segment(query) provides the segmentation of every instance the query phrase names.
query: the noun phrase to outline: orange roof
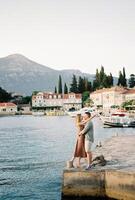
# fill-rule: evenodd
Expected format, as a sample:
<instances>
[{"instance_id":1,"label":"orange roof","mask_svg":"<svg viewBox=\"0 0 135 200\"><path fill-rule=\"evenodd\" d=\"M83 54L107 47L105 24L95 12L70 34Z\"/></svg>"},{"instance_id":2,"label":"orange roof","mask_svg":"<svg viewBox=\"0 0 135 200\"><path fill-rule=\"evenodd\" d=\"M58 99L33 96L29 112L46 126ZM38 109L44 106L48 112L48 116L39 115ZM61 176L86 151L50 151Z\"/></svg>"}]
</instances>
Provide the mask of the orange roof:
<instances>
[{"instance_id":1,"label":"orange roof","mask_svg":"<svg viewBox=\"0 0 135 200\"><path fill-rule=\"evenodd\" d=\"M135 94L135 89L130 89L126 91L125 94Z\"/></svg>"},{"instance_id":2,"label":"orange roof","mask_svg":"<svg viewBox=\"0 0 135 200\"><path fill-rule=\"evenodd\" d=\"M16 107L16 104L9 102L2 102L1 104L0 102L0 107Z\"/></svg>"},{"instance_id":3,"label":"orange roof","mask_svg":"<svg viewBox=\"0 0 135 200\"><path fill-rule=\"evenodd\" d=\"M82 94L78 93L78 94L74 93L62 94L57 94L48 92L47 94L47 92L43 92L43 94L42 92L43 98L48 99L49 99L49 96L52 96L53 99L55 95L57 99L59 95L61 98L62 99L68 99L69 97L69 95L74 95L75 94L75 98L77 99L81 99L82 98ZM32 98L33 100L36 99L36 96L40 96L38 94L37 95L33 95Z\"/></svg>"},{"instance_id":4,"label":"orange roof","mask_svg":"<svg viewBox=\"0 0 135 200\"><path fill-rule=\"evenodd\" d=\"M75 98L77 99L81 99L82 98L82 94L78 93L79 94L73 93L68 93L70 94L65 94L63 95L63 99L69 99L69 95L71 95L75 94Z\"/></svg>"}]
</instances>

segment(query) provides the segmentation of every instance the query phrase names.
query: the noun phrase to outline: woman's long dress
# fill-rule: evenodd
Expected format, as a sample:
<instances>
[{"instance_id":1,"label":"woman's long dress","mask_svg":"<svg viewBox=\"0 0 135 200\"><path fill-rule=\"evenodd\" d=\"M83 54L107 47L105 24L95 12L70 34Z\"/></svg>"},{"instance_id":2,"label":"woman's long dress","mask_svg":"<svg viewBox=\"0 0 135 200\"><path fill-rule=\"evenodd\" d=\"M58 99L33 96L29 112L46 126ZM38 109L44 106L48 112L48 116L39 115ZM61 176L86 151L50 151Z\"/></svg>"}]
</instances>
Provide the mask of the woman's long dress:
<instances>
[{"instance_id":1,"label":"woman's long dress","mask_svg":"<svg viewBox=\"0 0 135 200\"><path fill-rule=\"evenodd\" d=\"M85 158L86 156L85 147L84 143L85 145L84 140L85 142L85 136L84 135L80 135L77 139L76 145L75 148L74 157L78 157Z\"/></svg>"}]
</instances>

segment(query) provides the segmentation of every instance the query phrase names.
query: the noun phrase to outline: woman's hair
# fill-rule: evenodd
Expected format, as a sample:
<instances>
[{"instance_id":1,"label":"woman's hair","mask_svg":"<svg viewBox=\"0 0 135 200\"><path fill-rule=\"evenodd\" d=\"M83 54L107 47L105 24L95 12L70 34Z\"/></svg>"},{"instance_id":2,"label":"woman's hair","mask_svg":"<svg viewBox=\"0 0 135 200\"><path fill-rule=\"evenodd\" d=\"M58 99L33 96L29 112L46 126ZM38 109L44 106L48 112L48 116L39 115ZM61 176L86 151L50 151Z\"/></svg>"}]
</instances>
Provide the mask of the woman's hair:
<instances>
[{"instance_id":1,"label":"woman's hair","mask_svg":"<svg viewBox=\"0 0 135 200\"><path fill-rule=\"evenodd\" d=\"M85 112L86 115L90 118L91 117L91 113L89 112Z\"/></svg>"}]
</instances>

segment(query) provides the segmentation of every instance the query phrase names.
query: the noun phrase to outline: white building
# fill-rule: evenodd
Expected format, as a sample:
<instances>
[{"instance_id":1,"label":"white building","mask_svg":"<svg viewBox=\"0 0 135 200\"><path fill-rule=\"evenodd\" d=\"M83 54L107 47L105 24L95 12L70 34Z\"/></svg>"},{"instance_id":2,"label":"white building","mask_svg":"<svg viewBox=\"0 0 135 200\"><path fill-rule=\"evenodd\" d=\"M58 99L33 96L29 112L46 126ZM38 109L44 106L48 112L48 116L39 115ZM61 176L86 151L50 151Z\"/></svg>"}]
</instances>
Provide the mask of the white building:
<instances>
[{"instance_id":1,"label":"white building","mask_svg":"<svg viewBox=\"0 0 135 200\"><path fill-rule=\"evenodd\" d=\"M58 94L52 93L40 92L35 95L32 96L32 107L35 108L52 109L61 109L68 110L73 109L77 110L81 109L82 105L82 95L80 94L71 93L67 94Z\"/></svg>"},{"instance_id":2,"label":"white building","mask_svg":"<svg viewBox=\"0 0 135 200\"><path fill-rule=\"evenodd\" d=\"M124 88L122 87L114 86L116 87L109 88L105 88L98 90L95 91L90 94L90 97L94 103L95 106L101 106L105 109L111 108L113 106L121 106L123 102L130 100L135 99L135 89Z\"/></svg>"},{"instance_id":3,"label":"white building","mask_svg":"<svg viewBox=\"0 0 135 200\"><path fill-rule=\"evenodd\" d=\"M135 88L133 89L128 90L125 94L125 101L135 100Z\"/></svg>"},{"instance_id":4,"label":"white building","mask_svg":"<svg viewBox=\"0 0 135 200\"><path fill-rule=\"evenodd\" d=\"M70 93L68 94L64 94L63 97L63 106L65 110L75 109L76 110L80 110L82 107L82 95L80 94Z\"/></svg>"},{"instance_id":5,"label":"white building","mask_svg":"<svg viewBox=\"0 0 135 200\"><path fill-rule=\"evenodd\" d=\"M5 103L0 103L0 113L5 114L15 114L17 111L17 105L13 103L9 103L11 102L7 103L3 102Z\"/></svg>"}]
</instances>

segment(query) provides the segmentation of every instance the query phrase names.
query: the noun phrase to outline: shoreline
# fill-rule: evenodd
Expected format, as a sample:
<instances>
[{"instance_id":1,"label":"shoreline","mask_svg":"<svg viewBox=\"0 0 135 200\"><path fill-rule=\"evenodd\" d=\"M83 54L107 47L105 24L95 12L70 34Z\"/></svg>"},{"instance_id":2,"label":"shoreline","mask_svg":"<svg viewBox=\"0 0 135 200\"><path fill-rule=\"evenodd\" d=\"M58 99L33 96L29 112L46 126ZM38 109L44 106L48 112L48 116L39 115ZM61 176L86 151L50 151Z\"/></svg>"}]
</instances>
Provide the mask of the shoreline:
<instances>
[{"instance_id":1,"label":"shoreline","mask_svg":"<svg viewBox=\"0 0 135 200\"><path fill-rule=\"evenodd\" d=\"M135 145L135 135L129 135L127 136L115 136L110 139L106 140L102 147L96 148L93 154L94 157L98 156L102 154L107 161L107 165L103 167L97 166L92 169L93 170L88 171L77 169L65 169L63 173L62 200L71 199L71 196L76 198L87 199L84 197L89 197L89 199L114 199L135 200L135 153L134 149Z\"/></svg>"}]
</instances>

